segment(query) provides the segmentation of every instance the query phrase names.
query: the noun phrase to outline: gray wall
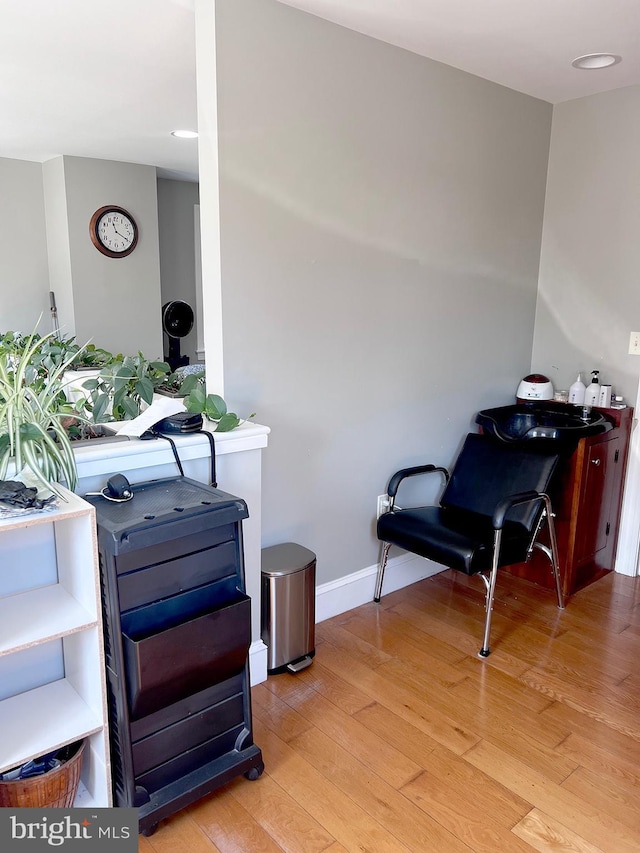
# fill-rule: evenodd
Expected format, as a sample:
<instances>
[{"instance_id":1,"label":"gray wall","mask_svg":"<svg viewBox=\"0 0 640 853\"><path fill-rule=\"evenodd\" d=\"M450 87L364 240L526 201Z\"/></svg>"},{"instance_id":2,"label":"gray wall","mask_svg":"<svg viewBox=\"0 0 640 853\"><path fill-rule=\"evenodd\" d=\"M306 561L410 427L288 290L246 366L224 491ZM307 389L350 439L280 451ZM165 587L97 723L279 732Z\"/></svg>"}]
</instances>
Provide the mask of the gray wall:
<instances>
[{"instance_id":1,"label":"gray wall","mask_svg":"<svg viewBox=\"0 0 640 853\"><path fill-rule=\"evenodd\" d=\"M273 428L264 461L263 546L291 539L312 548L318 555L318 581L322 583L376 563L377 549L374 531L375 501L395 468L421 461L449 463L480 408L512 402L518 381L530 368L551 113L550 105L366 37L269 0L219 0L217 24L220 139L222 265L226 399L243 415L256 410L258 420Z\"/></svg>"},{"instance_id":2,"label":"gray wall","mask_svg":"<svg viewBox=\"0 0 640 853\"><path fill-rule=\"evenodd\" d=\"M0 331L17 330L27 333L34 329L41 313L44 317L38 331L42 334L51 330L49 314L49 280L41 167L38 163L4 158L0 158L0 194L2 201L0 210Z\"/></svg>"},{"instance_id":3,"label":"gray wall","mask_svg":"<svg viewBox=\"0 0 640 853\"><path fill-rule=\"evenodd\" d=\"M610 383L634 405L636 399L640 359L628 353L630 331L640 331L640 288L638 284L640 262L640 85L559 104L554 107L533 358L533 368L550 375L557 387L569 387L580 369L587 385L591 369L601 369L601 380Z\"/></svg>"},{"instance_id":4,"label":"gray wall","mask_svg":"<svg viewBox=\"0 0 640 853\"><path fill-rule=\"evenodd\" d=\"M61 331L82 343L90 339L112 351L135 354L139 349L153 359L162 355L161 307L156 174L155 167L66 156L52 159L44 164L0 158L0 187L4 204L0 213L1 240L0 267L0 332L12 328L26 333L32 330L41 312L45 314L38 331L50 332L49 289L56 294ZM107 258L96 250L89 237L88 223L96 209L110 203L125 207L134 215L139 227L139 243L132 255L118 259Z\"/></svg>"},{"instance_id":5,"label":"gray wall","mask_svg":"<svg viewBox=\"0 0 640 853\"><path fill-rule=\"evenodd\" d=\"M89 339L113 352L134 353L140 350L151 359L162 356L162 345L156 172L154 167L110 161L64 156L64 164L76 338L81 344ZM108 204L118 205L128 210L136 220L140 232L137 247L130 256L115 259L107 257L97 251L89 238L88 228L91 217L98 208Z\"/></svg>"},{"instance_id":6,"label":"gray wall","mask_svg":"<svg viewBox=\"0 0 640 853\"><path fill-rule=\"evenodd\" d=\"M162 179L157 180L161 289L161 301L163 305L168 301L179 300L186 301L197 315L196 298L194 212L194 206L199 203L199 191L198 184L191 182ZM195 318L192 332L181 340L181 353L189 356L191 363L196 363L196 323ZM168 341L165 335L165 354L168 350Z\"/></svg>"}]
</instances>

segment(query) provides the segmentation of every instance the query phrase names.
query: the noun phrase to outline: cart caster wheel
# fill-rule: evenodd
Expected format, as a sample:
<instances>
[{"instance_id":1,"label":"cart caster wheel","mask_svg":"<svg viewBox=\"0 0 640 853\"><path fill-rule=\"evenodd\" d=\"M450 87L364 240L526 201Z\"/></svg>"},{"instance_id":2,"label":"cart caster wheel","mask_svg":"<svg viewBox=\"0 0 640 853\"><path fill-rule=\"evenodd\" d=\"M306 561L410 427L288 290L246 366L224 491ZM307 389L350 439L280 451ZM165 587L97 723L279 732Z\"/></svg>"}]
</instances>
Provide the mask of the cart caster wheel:
<instances>
[{"instance_id":1,"label":"cart caster wheel","mask_svg":"<svg viewBox=\"0 0 640 853\"><path fill-rule=\"evenodd\" d=\"M154 824L148 827L141 831L141 835L145 836L146 837L152 836L156 831L158 827L158 823L154 823Z\"/></svg>"},{"instance_id":2,"label":"cart caster wheel","mask_svg":"<svg viewBox=\"0 0 640 853\"><path fill-rule=\"evenodd\" d=\"M254 781L258 779L262 774L264 770L264 764L262 763L259 765L257 765L251 768L244 773L245 777L250 781Z\"/></svg>"}]
</instances>

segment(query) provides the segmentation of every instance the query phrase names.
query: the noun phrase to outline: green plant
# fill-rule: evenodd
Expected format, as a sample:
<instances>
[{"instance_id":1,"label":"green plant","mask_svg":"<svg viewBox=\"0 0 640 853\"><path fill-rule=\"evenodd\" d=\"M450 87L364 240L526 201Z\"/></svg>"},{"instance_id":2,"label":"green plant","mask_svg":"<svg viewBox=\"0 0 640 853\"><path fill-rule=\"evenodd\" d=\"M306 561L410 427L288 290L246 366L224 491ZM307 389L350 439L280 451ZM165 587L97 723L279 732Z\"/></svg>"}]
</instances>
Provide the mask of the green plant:
<instances>
[{"instance_id":1,"label":"green plant","mask_svg":"<svg viewBox=\"0 0 640 853\"><path fill-rule=\"evenodd\" d=\"M40 337L34 332L27 337L9 331L0 338L0 479L5 479L10 459L15 458L16 477L28 468L39 484L62 496L55 484L63 478L72 491L77 484L77 472L73 451L64 428L64 420L76 414L73 408L65 399L63 374L71 365L72 355L56 363L49 364L45 357L54 333Z\"/></svg>"},{"instance_id":2,"label":"green plant","mask_svg":"<svg viewBox=\"0 0 640 853\"><path fill-rule=\"evenodd\" d=\"M140 351L137 356L120 356L101 370L99 376L85 381L82 386L90 395L78 404L93 423L100 423L111 420L119 421L133 419L140 414L143 404L151 404L155 390L170 373L170 366L164 362L147 360Z\"/></svg>"},{"instance_id":3,"label":"green plant","mask_svg":"<svg viewBox=\"0 0 640 853\"><path fill-rule=\"evenodd\" d=\"M205 371L203 367L203 369L192 372L186 373L180 370L170 374L157 386L157 390L161 392L166 392L180 396L188 396L195 388L204 383Z\"/></svg>"},{"instance_id":4,"label":"green plant","mask_svg":"<svg viewBox=\"0 0 640 853\"><path fill-rule=\"evenodd\" d=\"M230 431L239 425L242 421L235 413L227 411L227 406L223 398L215 394L207 394L202 387L196 387L189 394L184 401L187 412L202 414L204 418L217 424L216 431L221 432ZM252 413L248 418L253 418L256 413Z\"/></svg>"}]
</instances>

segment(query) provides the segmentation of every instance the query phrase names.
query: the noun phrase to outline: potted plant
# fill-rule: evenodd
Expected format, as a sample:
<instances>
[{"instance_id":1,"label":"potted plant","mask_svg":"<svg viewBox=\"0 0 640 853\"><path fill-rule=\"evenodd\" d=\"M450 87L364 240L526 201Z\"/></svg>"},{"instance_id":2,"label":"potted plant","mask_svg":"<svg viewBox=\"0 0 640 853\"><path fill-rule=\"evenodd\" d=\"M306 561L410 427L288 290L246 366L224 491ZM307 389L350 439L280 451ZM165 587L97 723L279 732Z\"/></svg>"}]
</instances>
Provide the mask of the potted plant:
<instances>
[{"instance_id":1,"label":"potted plant","mask_svg":"<svg viewBox=\"0 0 640 853\"><path fill-rule=\"evenodd\" d=\"M135 356L120 356L101 369L99 375L84 382L82 387L89 392L88 397L78 400L78 405L93 423L101 423L112 420L120 421L136 418L141 412L144 404L149 405L152 401L155 390L171 372L169 365L161 361L150 361L140 352Z\"/></svg>"},{"instance_id":2,"label":"potted plant","mask_svg":"<svg viewBox=\"0 0 640 853\"><path fill-rule=\"evenodd\" d=\"M56 364L45 364L44 354L54 333L40 337L34 331L28 337L11 332L4 334L0 340L0 479L6 479L10 461L14 461L15 475L19 478L23 472L30 472L38 484L62 497L57 482L64 480L69 489L73 490L77 482L77 471L73 451L64 427L65 420L77 414L67 400L64 391L65 384L63 376L74 356L68 355Z\"/></svg>"},{"instance_id":3,"label":"potted plant","mask_svg":"<svg viewBox=\"0 0 640 853\"><path fill-rule=\"evenodd\" d=\"M178 368L164 379L161 382L155 389L158 394L170 397L186 397L196 388L204 385L205 379L205 368L201 365L198 364L194 365L189 365Z\"/></svg>"}]
</instances>

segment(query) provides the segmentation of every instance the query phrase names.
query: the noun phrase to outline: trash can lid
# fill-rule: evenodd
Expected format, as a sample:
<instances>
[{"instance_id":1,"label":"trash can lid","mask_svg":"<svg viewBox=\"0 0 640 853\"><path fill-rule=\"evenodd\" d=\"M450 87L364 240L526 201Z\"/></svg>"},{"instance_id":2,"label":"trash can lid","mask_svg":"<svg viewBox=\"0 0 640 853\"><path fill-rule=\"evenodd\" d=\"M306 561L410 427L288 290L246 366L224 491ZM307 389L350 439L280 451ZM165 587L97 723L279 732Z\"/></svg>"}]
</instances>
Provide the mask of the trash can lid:
<instances>
[{"instance_id":1,"label":"trash can lid","mask_svg":"<svg viewBox=\"0 0 640 853\"><path fill-rule=\"evenodd\" d=\"M262 574L272 577L276 577L286 575L309 568L315 563L316 557L314 552L296 543L290 542L263 548L261 552L261 560Z\"/></svg>"}]
</instances>

